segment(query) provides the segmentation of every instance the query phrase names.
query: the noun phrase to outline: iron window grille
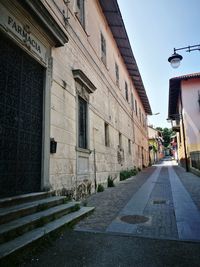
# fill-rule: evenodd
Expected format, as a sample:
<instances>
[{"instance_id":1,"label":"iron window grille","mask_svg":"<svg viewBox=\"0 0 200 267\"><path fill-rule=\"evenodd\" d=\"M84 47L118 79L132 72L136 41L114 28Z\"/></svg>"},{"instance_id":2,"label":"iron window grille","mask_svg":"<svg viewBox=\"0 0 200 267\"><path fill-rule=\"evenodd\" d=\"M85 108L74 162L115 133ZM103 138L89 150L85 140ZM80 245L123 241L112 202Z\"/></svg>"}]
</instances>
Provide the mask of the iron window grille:
<instances>
[{"instance_id":1,"label":"iron window grille","mask_svg":"<svg viewBox=\"0 0 200 267\"><path fill-rule=\"evenodd\" d=\"M85 30L85 0L77 0L77 9L76 16L77 16L80 23Z\"/></svg>"},{"instance_id":2,"label":"iron window grille","mask_svg":"<svg viewBox=\"0 0 200 267\"><path fill-rule=\"evenodd\" d=\"M87 149L87 103L84 99L79 96L78 99L78 108L79 106L78 113L78 140L79 148Z\"/></svg>"},{"instance_id":3,"label":"iron window grille","mask_svg":"<svg viewBox=\"0 0 200 267\"><path fill-rule=\"evenodd\" d=\"M106 66L106 41L102 33L101 34L101 59L105 66Z\"/></svg>"}]
</instances>

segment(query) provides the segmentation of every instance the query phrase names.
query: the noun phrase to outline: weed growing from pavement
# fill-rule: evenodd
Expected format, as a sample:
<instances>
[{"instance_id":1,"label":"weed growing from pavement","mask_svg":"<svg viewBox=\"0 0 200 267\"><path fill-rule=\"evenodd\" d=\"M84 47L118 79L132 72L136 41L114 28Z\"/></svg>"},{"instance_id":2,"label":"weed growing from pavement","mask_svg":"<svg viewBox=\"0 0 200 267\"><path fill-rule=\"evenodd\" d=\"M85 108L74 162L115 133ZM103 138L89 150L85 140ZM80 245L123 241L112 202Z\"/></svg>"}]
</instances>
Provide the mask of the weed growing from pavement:
<instances>
[{"instance_id":1,"label":"weed growing from pavement","mask_svg":"<svg viewBox=\"0 0 200 267\"><path fill-rule=\"evenodd\" d=\"M114 185L115 187L114 182L111 176L108 176L107 182L107 186L110 187L114 187Z\"/></svg>"},{"instance_id":2,"label":"weed growing from pavement","mask_svg":"<svg viewBox=\"0 0 200 267\"><path fill-rule=\"evenodd\" d=\"M97 191L98 192L103 192L104 190L104 186L102 184L98 184Z\"/></svg>"},{"instance_id":3,"label":"weed growing from pavement","mask_svg":"<svg viewBox=\"0 0 200 267\"><path fill-rule=\"evenodd\" d=\"M140 168L136 169L136 167L132 168L134 169L126 170L124 170L120 172L120 181L126 180L127 178L137 175L137 174L139 170L138 169Z\"/></svg>"}]
</instances>

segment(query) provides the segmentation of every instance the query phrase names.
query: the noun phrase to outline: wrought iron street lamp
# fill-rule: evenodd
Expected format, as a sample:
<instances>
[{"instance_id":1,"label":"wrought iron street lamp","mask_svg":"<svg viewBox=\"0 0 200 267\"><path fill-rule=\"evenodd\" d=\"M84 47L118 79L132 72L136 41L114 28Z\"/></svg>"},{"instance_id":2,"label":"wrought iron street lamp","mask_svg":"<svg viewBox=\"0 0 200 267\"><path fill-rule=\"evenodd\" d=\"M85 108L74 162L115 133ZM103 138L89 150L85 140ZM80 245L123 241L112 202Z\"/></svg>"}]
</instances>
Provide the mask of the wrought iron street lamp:
<instances>
[{"instance_id":1,"label":"wrought iron street lamp","mask_svg":"<svg viewBox=\"0 0 200 267\"><path fill-rule=\"evenodd\" d=\"M174 54L173 52L172 56L169 57L168 60L173 68L178 68L180 64L180 63L183 58L181 55L176 52L177 51L182 50L186 50L186 52L190 52L198 50L199 52L200 50L200 44L196 45L190 46L179 48L174 48Z\"/></svg>"}]
</instances>

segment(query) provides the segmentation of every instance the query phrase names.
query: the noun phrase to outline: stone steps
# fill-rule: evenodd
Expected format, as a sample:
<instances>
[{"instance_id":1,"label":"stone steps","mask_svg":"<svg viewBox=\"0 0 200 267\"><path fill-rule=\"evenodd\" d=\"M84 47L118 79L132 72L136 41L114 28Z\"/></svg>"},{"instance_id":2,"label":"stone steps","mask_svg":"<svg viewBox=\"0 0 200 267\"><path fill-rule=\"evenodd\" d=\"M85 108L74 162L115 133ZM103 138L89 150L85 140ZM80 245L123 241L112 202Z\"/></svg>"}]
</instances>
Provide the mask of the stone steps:
<instances>
[{"instance_id":1,"label":"stone steps","mask_svg":"<svg viewBox=\"0 0 200 267\"><path fill-rule=\"evenodd\" d=\"M90 212L95 208L81 207L80 202L70 201L72 202L67 202L66 197L60 196L52 196L54 192L41 192L31 194L18 196L4 199L0 199L0 259L12 253L51 232L65 225L78 220Z\"/></svg>"},{"instance_id":2,"label":"stone steps","mask_svg":"<svg viewBox=\"0 0 200 267\"><path fill-rule=\"evenodd\" d=\"M26 232L43 225L58 218L71 212L72 208L79 202L70 202L66 204L63 204L50 208L43 211L34 213L30 215L22 217L17 219L1 225L0 230L0 244L10 240L16 237L17 236L24 234Z\"/></svg>"},{"instance_id":3,"label":"stone steps","mask_svg":"<svg viewBox=\"0 0 200 267\"><path fill-rule=\"evenodd\" d=\"M46 198L47 197L55 195L55 191L50 191L46 192L40 192L25 194L12 197L5 198L1 198L0 201L0 208L10 207L10 206L28 202L37 200Z\"/></svg>"},{"instance_id":4,"label":"stone steps","mask_svg":"<svg viewBox=\"0 0 200 267\"><path fill-rule=\"evenodd\" d=\"M11 254L41 238L50 233L57 230L65 225L70 224L79 220L84 216L93 211L95 209L92 207L82 207L80 210L66 215L54 221L50 222L44 226L42 227L37 228L31 231L24 234L24 235L20 236L13 240L0 245L0 259L1 259Z\"/></svg>"},{"instance_id":5,"label":"stone steps","mask_svg":"<svg viewBox=\"0 0 200 267\"><path fill-rule=\"evenodd\" d=\"M53 196L55 197L50 197L40 200L42 199L31 202L28 202L26 203L13 206L4 208L0 208L0 224L3 224L12 220L31 214L35 212L38 212L57 205L62 204L65 200L66 198L62 196Z\"/></svg>"}]
</instances>

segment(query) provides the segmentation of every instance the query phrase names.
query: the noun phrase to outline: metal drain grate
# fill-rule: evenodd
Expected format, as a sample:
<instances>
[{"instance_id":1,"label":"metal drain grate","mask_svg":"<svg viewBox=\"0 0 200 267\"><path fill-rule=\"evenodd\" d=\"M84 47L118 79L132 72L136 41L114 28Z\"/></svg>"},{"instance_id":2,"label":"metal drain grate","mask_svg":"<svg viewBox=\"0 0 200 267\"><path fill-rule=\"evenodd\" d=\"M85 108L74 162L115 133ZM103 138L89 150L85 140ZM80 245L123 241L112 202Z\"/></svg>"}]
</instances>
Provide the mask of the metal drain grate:
<instances>
[{"instance_id":1,"label":"metal drain grate","mask_svg":"<svg viewBox=\"0 0 200 267\"><path fill-rule=\"evenodd\" d=\"M166 200L160 199L156 200L153 200L153 204L166 204Z\"/></svg>"},{"instance_id":2,"label":"metal drain grate","mask_svg":"<svg viewBox=\"0 0 200 267\"><path fill-rule=\"evenodd\" d=\"M140 215L126 215L128 216L124 216L120 218L121 220L121 221L131 224L135 224L144 223L148 221L149 219L150 218Z\"/></svg>"}]
</instances>

